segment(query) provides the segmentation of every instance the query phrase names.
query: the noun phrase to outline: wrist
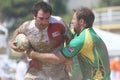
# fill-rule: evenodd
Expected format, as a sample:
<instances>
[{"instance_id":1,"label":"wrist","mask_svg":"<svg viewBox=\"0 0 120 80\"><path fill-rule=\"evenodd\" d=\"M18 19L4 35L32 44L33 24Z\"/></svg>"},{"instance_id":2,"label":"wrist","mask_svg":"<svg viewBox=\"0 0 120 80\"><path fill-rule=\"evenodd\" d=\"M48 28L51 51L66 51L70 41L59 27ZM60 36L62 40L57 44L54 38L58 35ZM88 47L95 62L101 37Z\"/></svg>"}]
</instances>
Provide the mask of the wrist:
<instances>
[{"instance_id":1,"label":"wrist","mask_svg":"<svg viewBox=\"0 0 120 80\"><path fill-rule=\"evenodd\" d=\"M33 54L34 56L34 51L31 51L30 56L29 54L29 58L32 58L30 59L34 58Z\"/></svg>"},{"instance_id":2,"label":"wrist","mask_svg":"<svg viewBox=\"0 0 120 80\"><path fill-rule=\"evenodd\" d=\"M29 56L30 56L31 59L36 58L38 58L39 54L39 53L32 50Z\"/></svg>"},{"instance_id":3,"label":"wrist","mask_svg":"<svg viewBox=\"0 0 120 80\"><path fill-rule=\"evenodd\" d=\"M34 50L27 50L26 53L29 58L32 59L33 51Z\"/></svg>"}]
</instances>

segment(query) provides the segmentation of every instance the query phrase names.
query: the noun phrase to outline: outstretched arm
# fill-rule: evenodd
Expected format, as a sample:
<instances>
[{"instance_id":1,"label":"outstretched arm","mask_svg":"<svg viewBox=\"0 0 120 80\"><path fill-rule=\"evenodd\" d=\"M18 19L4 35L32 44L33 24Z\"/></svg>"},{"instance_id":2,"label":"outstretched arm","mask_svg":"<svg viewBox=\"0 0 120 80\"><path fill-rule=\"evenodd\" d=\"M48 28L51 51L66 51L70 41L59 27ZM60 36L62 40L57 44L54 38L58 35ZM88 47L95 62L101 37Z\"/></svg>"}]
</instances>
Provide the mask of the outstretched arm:
<instances>
[{"instance_id":1,"label":"outstretched arm","mask_svg":"<svg viewBox=\"0 0 120 80\"><path fill-rule=\"evenodd\" d=\"M59 64L59 63L67 61L68 59L64 57L60 51L57 53L40 53L33 51L32 51L28 54L29 58L34 59L36 59L40 61L49 63L54 64Z\"/></svg>"},{"instance_id":2,"label":"outstretched arm","mask_svg":"<svg viewBox=\"0 0 120 80\"><path fill-rule=\"evenodd\" d=\"M79 53L83 46L83 41L85 41L81 39L81 40L77 38L75 38L71 40L69 45L68 45L62 49L63 50L56 52L58 53L40 53L33 51L32 50L28 56L29 56L29 57L34 59L34 58L44 62L48 62L53 64L57 64L63 62L67 60L69 60L69 58L71 58L78 54L79 54Z\"/></svg>"}]
</instances>

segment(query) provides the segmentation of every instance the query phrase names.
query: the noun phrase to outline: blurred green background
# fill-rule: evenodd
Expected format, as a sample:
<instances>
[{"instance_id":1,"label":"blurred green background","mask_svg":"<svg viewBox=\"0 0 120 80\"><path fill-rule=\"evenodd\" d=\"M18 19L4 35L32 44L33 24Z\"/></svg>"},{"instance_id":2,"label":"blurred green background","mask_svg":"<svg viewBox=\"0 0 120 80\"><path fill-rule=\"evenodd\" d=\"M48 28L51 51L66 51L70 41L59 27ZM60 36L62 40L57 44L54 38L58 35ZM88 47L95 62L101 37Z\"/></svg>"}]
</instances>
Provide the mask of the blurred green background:
<instances>
[{"instance_id":1,"label":"blurred green background","mask_svg":"<svg viewBox=\"0 0 120 80\"><path fill-rule=\"evenodd\" d=\"M27 20L32 19L31 10L31 6L32 8L33 4L39 1L43 1L42 0L0 0L0 16L1 14L0 20L6 21L11 25L7 25L8 27L9 32L10 34L22 23ZM115 6L119 6L120 4L120 0L74 0L76 1L72 0L44 0L44 1L48 1L48 3L52 6L53 10L53 15L61 16L67 24L68 23L69 23L72 16L72 12L73 7L75 8L77 7L86 6L93 9L103 7ZM11 23L11 24L9 23L10 21ZM71 7L72 9L70 9Z\"/></svg>"}]
</instances>

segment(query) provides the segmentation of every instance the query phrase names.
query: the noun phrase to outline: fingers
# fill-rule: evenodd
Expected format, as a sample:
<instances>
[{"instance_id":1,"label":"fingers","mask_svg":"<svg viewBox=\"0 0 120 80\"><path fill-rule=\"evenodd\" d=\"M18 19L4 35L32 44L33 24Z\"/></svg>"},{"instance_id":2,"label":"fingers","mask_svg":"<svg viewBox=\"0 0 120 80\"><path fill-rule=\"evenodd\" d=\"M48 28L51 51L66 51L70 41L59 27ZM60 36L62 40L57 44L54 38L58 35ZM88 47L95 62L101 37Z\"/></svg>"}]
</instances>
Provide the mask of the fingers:
<instances>
[{"instance_id":1,"label":"fingers","mask_svg":"<svg viewBox=\"0 0 120 80\"><path fill-rule=\"evenodd\" d=\"M73 64L71 60L66 60L65 63L65 70L68 75L71 76L71 73L70 72L72 69Z\"/></svg>"},{"instance_id":2,"label":"fingers","mask_svg":"<svg viewBox=\"0 0 120 80\"><path fill-rule=\"evenodd\" d=\"M24 52L26 50L22 49L16 49L17 52Z\"/></svg>"},{"instance_id":3,"label":"fingers","mask_svg":"<svg viewBox=\"0 0 120 80\"><path fill-rule=\"evenodd\" d=\"M24 49L20 49L18 46L17 48L16 41L12 41L11 43L10 41L10 45L13 50L19 52L24 52L25 50Z\"/></svg>"},{"instance_id":4,"label":"fingers","mask_svg":"<svg viewBox=\"0 0 120 80\"><path fill-rule=\"evenodd\" d=\"M10 45L12 49L17 49L16 42L12 42L14 41L10 42Z\"/></svg>"}]
</instances>

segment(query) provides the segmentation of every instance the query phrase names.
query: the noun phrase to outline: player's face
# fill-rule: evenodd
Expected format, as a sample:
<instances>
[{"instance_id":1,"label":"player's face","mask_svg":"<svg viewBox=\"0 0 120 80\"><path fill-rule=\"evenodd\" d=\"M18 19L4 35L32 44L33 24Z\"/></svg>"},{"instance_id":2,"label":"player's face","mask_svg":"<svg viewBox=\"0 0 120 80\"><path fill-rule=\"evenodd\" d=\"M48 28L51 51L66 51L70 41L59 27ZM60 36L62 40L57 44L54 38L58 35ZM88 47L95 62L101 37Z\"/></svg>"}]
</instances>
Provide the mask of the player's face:
<instances>
[{"instance_id":1,"label":"player's face","mask_svg":"<svg viewBox=\"0 0 120 80\"><path fill-rule=\"evenodd\" d=\"M77 20L76 18L76 14L74 13L71 21L70 26L75 27L76 27L76 21L77 23L76 19Z\"/></svg>"},{"instance_id":2,"label":"player's face","mask_svg":"<svg viewBox=\"0 0 120 80\"><path fill-rule=\"evenodd\" d=\"M72 19L71 27L72 26L74 26L76 32L79 34L81 30L81 25L79 20L77 20L76 12L75 11Z\"/></svg>"},{"instance_id":3,"label":"player's face","mask_svg":"<svg viewBox=\"0 0 120 80\"><path fill-rule=\"evenodd\" d=\"M76 13L74 11L73 17L71 21L71 27L72 25L75 29L76 32L78 25L76 15Z\"/></svg>"},{"instance_id":4,"label":"player's face","mask_svg":"<svg viewBox=\"0 0 120 80\"><path fill-rule=\"evenodd\" d=\"M48 27L49 23L50 13L49 12L47 13L40 9L37 14L37 16L35 16L35 25L41 30L46 29L44 28Z\"/></svg>"}]
</instances>

